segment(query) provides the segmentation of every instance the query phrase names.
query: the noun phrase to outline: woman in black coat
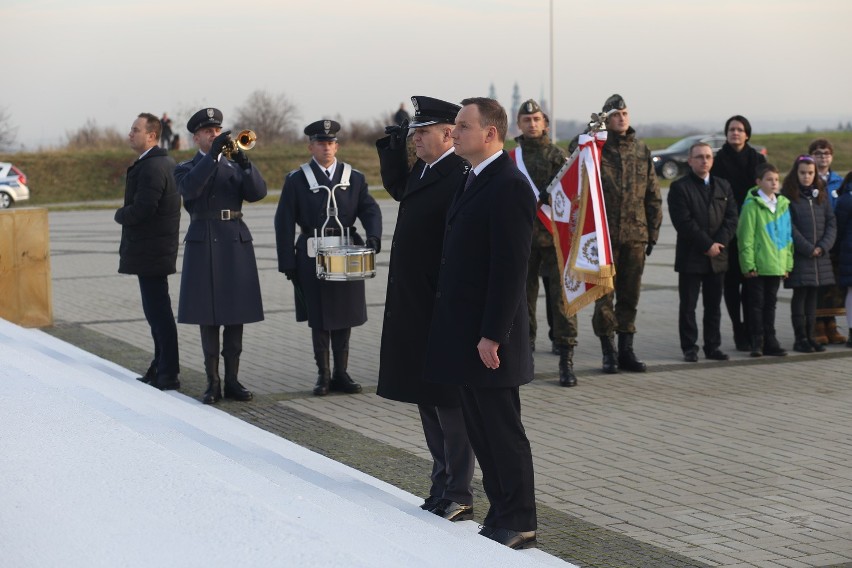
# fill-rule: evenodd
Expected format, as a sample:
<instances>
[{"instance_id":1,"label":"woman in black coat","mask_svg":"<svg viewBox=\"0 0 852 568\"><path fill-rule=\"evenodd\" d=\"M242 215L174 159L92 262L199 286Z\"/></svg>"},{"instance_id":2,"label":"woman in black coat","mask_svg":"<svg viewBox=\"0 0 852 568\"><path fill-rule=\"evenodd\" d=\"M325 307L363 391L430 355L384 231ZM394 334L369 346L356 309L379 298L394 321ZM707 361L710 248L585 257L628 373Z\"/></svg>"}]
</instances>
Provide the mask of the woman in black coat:
<instances>
[{"instance_id":1,"label":"woman in black coat","mask_svg":"<svg viewBox=\"0 0 852 568\"><path fill-rule=\"evenodd\" d=\"M711 171L711 175L727 180L730 184L739 211L744 201L747 191L756 185L756 168L767 159L747 143L751 136L752 130L749 121L741 115L734 115L725 122L726 142L716 155ZM750 335L747 328L747 322L743 314L748 314L746 294L744 292L744 279L741 273L738 257L738 248L735 236L727 247L729 263L729 270L725 273L724 294L725 303L732 323L736 348L740 351L750 351Z\"/></svg>"},{"instance_id":2,"label":"woman in black coat","mask_svg":"<svg viewBox=\"0 0 852 568\"><path fill-rule=\"evenodd\" d=\"M846 344L847 347L852 347L852 171L845 178L840 189L840 196L836 203L835 212L837 227L837 241L839 245L838 274L839 280L838 284L846 288L845 304L846 310L847 325L850 331Z\"/></svg>"},{"instance_id":3,"label":"woman in black coat","mask_svg":"<svg viewBox=\"0 0 852 568\"><path fill-rule=\"evenodd\" d=\"M836 220L823 182L817 175L813 158L807 154L797 158L782 187L782 194L789 199L794 249L794 263L792 271L784 281L784 287L793 289L791 312L795 338L794 350L807 353L826 350L824 346L813 338L819 286L833 285L835 280L830 258L828 253L834 244L836 236Z\"/></svg>"}]
</instances>

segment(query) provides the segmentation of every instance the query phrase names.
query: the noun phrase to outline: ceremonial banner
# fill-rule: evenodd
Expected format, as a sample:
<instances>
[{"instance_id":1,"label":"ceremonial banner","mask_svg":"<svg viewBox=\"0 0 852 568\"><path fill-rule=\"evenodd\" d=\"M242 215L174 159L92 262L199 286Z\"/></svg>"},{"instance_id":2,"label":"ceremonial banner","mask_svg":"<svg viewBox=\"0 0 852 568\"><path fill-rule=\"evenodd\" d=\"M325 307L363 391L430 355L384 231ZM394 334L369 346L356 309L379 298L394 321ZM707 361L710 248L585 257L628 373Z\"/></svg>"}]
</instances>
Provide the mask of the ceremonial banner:
<instances>
[{"instance_id":1,"label":"ceremonial banner","mask_svg":"<svg viewBox=\"0 0 852 568\"><path fill-rule=\"evenodd\" d=\"M549 232L553 232L551 224L551 210L550 206L539 201L539 191L532 179L527 169L523 160L522 149L520 145L508 152L509 156L512 158L519 170L527 179L535 196L537 203L537 216Z\"/></svg>"},{"instance_id":2,"label":"ceremonial banner","mask_svg":"<svg viewBox=\"0 0 852 568\"><path fill-rule=\"evenodd\" d=\"M608 134L604 131L594 135L580 134L578 147L548 187L552 205L552 233L562 280L566 310L568 315L576 314L581 308L613 291L615 270L612 259L612 252L599 169L602 149Z\"/></svg>"}]
</instances>

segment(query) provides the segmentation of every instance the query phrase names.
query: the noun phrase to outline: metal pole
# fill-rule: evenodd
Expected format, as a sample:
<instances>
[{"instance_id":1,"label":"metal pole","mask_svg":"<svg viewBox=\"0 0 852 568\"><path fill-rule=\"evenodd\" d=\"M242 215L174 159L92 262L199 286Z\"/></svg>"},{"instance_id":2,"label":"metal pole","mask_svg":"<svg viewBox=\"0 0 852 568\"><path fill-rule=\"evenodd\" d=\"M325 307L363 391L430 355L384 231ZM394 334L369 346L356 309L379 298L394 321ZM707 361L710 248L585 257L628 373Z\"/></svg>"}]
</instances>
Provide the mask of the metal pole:
<instances>
[{"instance_id":1,"label":"metal pole","mask_svg":"<svg viewBox=\"0 0 852 568\"><path fill-rule=\"evenodd\" d=\"M554 144L557 140L556 130L557 125L555 109L554 86L554 31L553 20L554 0L550 0L550 114L553 125L551 132L551 137Z\"/></svg>"}]
</instances>

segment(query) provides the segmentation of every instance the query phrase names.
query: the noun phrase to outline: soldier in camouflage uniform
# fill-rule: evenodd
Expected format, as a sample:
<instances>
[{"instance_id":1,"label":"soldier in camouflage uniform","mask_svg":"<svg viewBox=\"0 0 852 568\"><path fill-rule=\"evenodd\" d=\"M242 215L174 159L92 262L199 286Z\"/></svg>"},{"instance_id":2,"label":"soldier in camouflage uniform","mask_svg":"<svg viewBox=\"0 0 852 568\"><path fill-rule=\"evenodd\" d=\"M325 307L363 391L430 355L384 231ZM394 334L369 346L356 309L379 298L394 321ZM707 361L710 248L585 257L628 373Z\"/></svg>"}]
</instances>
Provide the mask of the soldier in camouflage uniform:
<instances>
[{"instance_id":1,"label":"soldier in camouflage uniform","mask_svg":"<svg viewBox=\"0 0 852 568\"><path fill-rule=\"evenodd\" d=\"M539 285L539 274L543 277L544 285L548 288L547 300L548 320L552 322L552 339L559 358L559 384L566 387L575 386L577 382L573 369L573 351L577 341L577 316L565 317L560 272L557 265L557 258L552 235L537 217L534 221L531 253L528 266L527 285L527 296L531 345L534 343L537 328L536 307ZM552 143L548 134L549 121L536 101L531 99L521 104L517 117L517 123L522 134L515 139L519 148L509 153L519 168L537 188L542 202L549 203L549 197L545 190L567 159L562 150Z\"/></svg>"},{"instance_id":2,"label":"soldier in camouflage uniform","mask_svg":"<svg viewBox=\"0 0 852 568\"><path fill-rule=\"evenodd\" d=\"M645 257L650 255L657 240L662 219L661 196L648 147L636 138L635 131L629 124L629 118L626 105L622 97L616 94L607 99L602 110L607 113L608 138L603 148L600 170L616 275L614 292L596 301L592 323L595 334L600 338L603 355L603 372L616 373L619 369L637 372L646 372L646 364L637 358L633 350L633 338L636 331L635 323ZM614 337L618 332L618 349L616 358ZM613 296L617 299L613 308Z\"/></svg>"}]
</instances>

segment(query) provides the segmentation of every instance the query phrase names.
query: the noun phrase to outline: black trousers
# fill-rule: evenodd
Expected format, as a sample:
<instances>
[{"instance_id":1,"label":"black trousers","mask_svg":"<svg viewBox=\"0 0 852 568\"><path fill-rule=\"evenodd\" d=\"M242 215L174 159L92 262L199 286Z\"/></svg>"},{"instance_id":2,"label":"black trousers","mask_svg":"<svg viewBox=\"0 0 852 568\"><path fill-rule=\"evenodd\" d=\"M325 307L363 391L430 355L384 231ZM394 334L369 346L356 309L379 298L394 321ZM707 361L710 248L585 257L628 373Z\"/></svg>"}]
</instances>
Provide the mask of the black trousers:
<instances>
[{"instance_id":1,"label":"black trousers","mask_svg":"<svg viewBox=\"0 0 852 568\"><path fill-rule=\"evenodd\" d=\"M751 337L763 337L765 345L772 345L776 340L775 319L777 295L781 280L781 276L759 276L745 279L748 298L749 315L748 322L748 327Z\"/></svg>"},{"instance_id":2,"label":"black trousers","mask_svg":"<svg viewBox=\"0 0 852 568\"><path fill-rule=\"evenodd\" d=\"M236 324L232 325L225 325L222 334L222 356L226 359L238 359L242 351L243 324ZM220 341L219 332L220 326L212 325L200 325L201 343L205 360L210 359L218 359Z\"/></svg>"},{"instance_id":3,"label":"black trousers","mask_svg":"<svg viewBox=\"0 0 852 568\"><path fill-rule=\"evenodd\" d=\"M794 318L798 317L814 319L816 318L817 305L819 296L820 288L815 286L803 286L799 287L794 287L791 302L791 316Z\"/></svg>"},{"instance_id":4,"label":"black trousers","mask_svg":"<svg viewBox=\"0 0 852 568\"><path fill-rule=\"evenodd\" d=\"M461 388L462 407L469 438L483 475L483 486L491 506L482 524L489 527L510 529L517 531L531 531L537 528L533 464L530 445L522 423L519 393L518 387L496 388L484 388L465 386Z\"/></svg>"},{"instance_id":5,"label":"black trousers","mask_svg":"<svg viewBox=\"0 0 852 568\"><path fill-rule=\"evenodd\" d=\"M328 331L329 330L320 330L311 328L312 336L312 340L314 352L324 352L329 351L330 345L333 352L338 353L348 352L351 333L351 328L346 328Z\"/></svg>"},{"instance_id":6,"label":"black trousers","mask_svg":"<svg viewBox=\"0 0 852 568\"><path fill-rule=\"evenodd\" d=\"M155 369L158 377L176 377L179 373L179 359L177 330L169 293L167 276L144 276L138 275L143 311L150 328L154 346L154 357L150 368Z\"/></svg>"},{"instance_id":7,"label":"black trousers","mask_svg":"<svg viewBox=\"0 0 852 568\"><path fill-rule=\"evenodd\" d=\"M448 499L457 503L473 505L473 496L471 484L475 463L474 454L468 436L461 407L442 407L418 405L427 446L433 458L433 468L430 477L432 481L430 496Z\"/></svg>"},{"instance_id":8,"label":"black trousers","mask_svg":"<svg viewBox=\"0 0 852 568\"><path fill-rule=\"evenodd\" d=\"M679 329L681 348L684 353L697 351L698 331L695 313L699 295L703 296L703 325L704 353L709 353L719 348L721 344L720 324L721 320L721 302L722 298L724 273L691 274L680 272L678 276L679 308Z\"/></svg>"},{"instance_id":9,"label":"black trousers","mask_svg":"<svg viewBox=\"0 0 852 568\"><path fill-rule=\"evenodd\" d=\"M724 277L724 298L727 310L734 329L741 328L746 339L751 333L749 326L750 312L749 303L750 299L747 290L747 279L742 275L739 260L737 240L733 238L727 248L729 263L729 267Z\"/></svg>"}]
</instances>

